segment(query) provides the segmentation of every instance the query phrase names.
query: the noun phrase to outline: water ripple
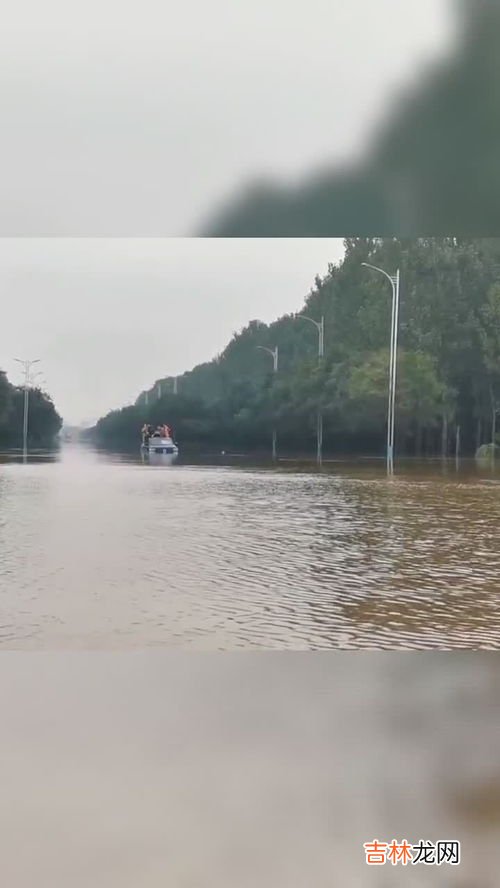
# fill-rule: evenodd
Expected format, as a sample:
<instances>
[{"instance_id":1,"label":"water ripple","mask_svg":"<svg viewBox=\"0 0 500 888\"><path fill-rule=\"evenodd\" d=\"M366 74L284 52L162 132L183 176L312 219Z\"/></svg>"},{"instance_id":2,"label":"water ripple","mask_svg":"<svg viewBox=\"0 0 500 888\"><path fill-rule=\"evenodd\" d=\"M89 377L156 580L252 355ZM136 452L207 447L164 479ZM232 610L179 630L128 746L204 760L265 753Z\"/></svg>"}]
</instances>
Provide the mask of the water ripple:
<instances>
[{"instance_id":1,"label":"water ripple","mask_svg":"<svg viewBox=\"0 0 500 888\"><path fill-rule=\"evenodd\" d=\"M232 469L181 467L162 470L85 455L48 464L0 465L0 646L6 648L117 648L156 645L214 649L445 648L496 648L500 646L500 486L476 475L423 478L409 472L389 481L376 472L370 476L352 467L340 473L316 474Z\"/></svg>"}]
</instances>

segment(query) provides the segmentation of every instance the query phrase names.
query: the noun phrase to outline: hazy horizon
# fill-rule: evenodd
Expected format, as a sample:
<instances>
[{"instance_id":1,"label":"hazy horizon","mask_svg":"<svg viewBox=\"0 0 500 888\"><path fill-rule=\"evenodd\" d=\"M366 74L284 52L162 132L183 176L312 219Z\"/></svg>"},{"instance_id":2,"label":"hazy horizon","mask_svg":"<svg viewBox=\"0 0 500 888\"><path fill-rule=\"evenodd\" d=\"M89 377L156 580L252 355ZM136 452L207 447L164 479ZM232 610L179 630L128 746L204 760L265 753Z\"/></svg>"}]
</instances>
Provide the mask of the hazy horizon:
<instances>
[{"instance_id":1,"label":"hazy horizon","mask_svg":"<svg viewBox=\"0 0 500 888\"><path fill-rule=\"evenodd\" d=\"M5 302L0 333L0 366L14 383L21 383L22 373L14 358L40 359L41 377L65 423L75 426L98 418L111 410L134 402L138 394L161 377L180 374L220 353L233 335L255 318L268 323L287 313L300 309L318 274L325 275L329 262L338 262L343 256L343 242L338 239L211 240L207 239L20 239L0 240L0 280Z\"/></svg>"}]
</instances>

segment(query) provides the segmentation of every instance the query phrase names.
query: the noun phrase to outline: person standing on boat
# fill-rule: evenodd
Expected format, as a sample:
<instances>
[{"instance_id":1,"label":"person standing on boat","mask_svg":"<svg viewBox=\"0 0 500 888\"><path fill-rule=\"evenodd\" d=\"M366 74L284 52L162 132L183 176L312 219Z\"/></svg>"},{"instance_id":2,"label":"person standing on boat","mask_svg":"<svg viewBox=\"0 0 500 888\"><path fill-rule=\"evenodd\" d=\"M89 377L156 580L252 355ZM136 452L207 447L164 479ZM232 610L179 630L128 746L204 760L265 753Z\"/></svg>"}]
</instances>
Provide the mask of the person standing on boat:
<instances>
[{"instance_id":1,"label":"person standing on boat","mask_svg":"<svg viewBox=\"0 0 500 888\"><path fill-rule=\"evenodd\" d=\"M165 423L163 427L163 436L166 438L171 438L171 430L169 426Z\"/></svg>"},{"instance_id":2,"label":"person standing on boat","mask_svg":"<svg viewBox=\"0 0 500 888\"><path fill-rule=\"evenodd\" d=\"M144 424L141 431L142 435L142 443L147 446L149 442L150 434L150 428L148 424Z\"/></svg>"}]
</instances>

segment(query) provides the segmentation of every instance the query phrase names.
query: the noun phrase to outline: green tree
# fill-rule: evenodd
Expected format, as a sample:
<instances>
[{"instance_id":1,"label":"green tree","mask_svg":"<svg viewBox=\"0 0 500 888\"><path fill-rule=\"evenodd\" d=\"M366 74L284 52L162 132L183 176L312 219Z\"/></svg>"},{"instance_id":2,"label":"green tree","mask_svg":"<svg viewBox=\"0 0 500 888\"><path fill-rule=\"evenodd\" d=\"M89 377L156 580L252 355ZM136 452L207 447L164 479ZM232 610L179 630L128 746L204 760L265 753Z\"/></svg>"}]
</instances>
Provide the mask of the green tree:
<instances>
[{"instance_id":1,"label":"green tree","mask_svg":"<svg viewBox=\"0 0 500 888\"><path fill-rule=\"evenodd\" d=\"M5 435L5 430L8 419L8 416L11 402L12 392L12 388L9 383L6 375L4 371L0 371L0 438Z\"/></svg>"},{"instance_id":2,"label":"green tree","mask_svg":"<svg viewBox=\"0 0 500 888\"><path fill-rule=\"evenodd\" d=\"M488 290L487 296L479 315L479 335L482 351L491 412L491 443L496 444L497 416L500 404L500 284L496 284ZM494 446L491 450L494 454Z\"/></svg>"},{"instance_id":3,"label":"green tree","mask_svg":"<svg viewBox=\"0 0 500 888\"><path fill-rule=\"evenodd\" d=\"M464 451L472 453L481 442L482 429L492 422L492 404L500 400L500 382L497 375L499 338L500 240L449 237L408 239L404 238L347 238L344 261L330 266L325 277L316 277L305 298L303 312L314 319L325 318L325 356L318 366L317 335L312 326L287 314L268 325L254 320L232 338L222 353L180 376L175 396L172 378L165 377L139 396L133 408L115 411L99 421L94 435L108 446L136 446L142 422L170 422L184 446L256 449L269 446L270 427L277 424L281 447L296 451L312 447L318 409L325 418L324 449L367 453L384 452L387 404L389 335L391 312L391 291L387 281L361 265L365 261L392 271L401 269L401 295L396 413L398 451L420 452L426 440L426 449L447 454L452 423L459 428ZM279 347L279 371L274 375L269 357L257 350L257 346Z\"/></svg>"},{"instance_id":4,"label":"green tree","mask_svg":"<svg viewBox=\"0 0 500 888\"><path fill-rule=\"evenodd\" d=\"M30 389L29 403L28 444L33 447L47 447L53 444L62 426L62 420L49 396L38 388ZM5 437L9 446L18 447L22 446L22 437L24 406L24 389L20 387L12 388L12 393Z\"/></svg>"},{"instance_id":5,"label":"green tree","mask_svg":"<svg viewBox=\"0 0 500 888\"><path fill-rule=\"evenodd\" d=\"M400 436L413 435L417 454L421 453L423 432L425 428L435 427L443 396L443 387L437 376L433 359L427 354L416 352L400 352L397 369L397 387L396 414L397 426ZM369 355L362 364L353 368L349 379L350 414L356 426L362 430L374 425L382 428L386 419L387 411L389 367L389 354L387 350L380 350Z\"/></svg>"}]
</instances>

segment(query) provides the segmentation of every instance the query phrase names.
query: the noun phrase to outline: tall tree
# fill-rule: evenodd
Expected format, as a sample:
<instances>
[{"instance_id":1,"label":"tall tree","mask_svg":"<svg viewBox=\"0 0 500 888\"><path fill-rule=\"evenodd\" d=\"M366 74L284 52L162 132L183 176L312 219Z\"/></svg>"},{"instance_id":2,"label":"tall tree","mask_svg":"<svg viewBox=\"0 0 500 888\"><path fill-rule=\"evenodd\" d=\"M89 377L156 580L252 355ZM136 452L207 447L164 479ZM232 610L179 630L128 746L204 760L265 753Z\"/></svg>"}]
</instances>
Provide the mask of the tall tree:
<instances>
[{"instance_id":1,"label":"tall tree","mask_svg":"<svg viewBox=\"0 0 500 888\"><path fill-rule=\"evenodd\" d=\"M479 316L479 332L483 355L491 414L491 443L496 444L497 415L500 405L500 283L489 288L485 302L481 309Z\"/></svg>"},{"instance_id":2,"label":"tall tree","mask_svg":"<svg viewBox=\"0 0 500 888\"><path fill-rule=\"evenodd\" d=\"M323 412L325 449L381 453L385 439L391 308L390 282L362 265L365 261L392 272L401 269L401 295L396 413L398 450L419 451L426 437L429 448L447 455L452 423L458 429L464 452L473 452L482 439L478 432L494 424L493 406L500 402L499 378L500 240L446 237L409 239L385 238L348 238L343 262L330 266L324 278L316 277L304 301L303 314L316 320L325 318L325 356L318 366L318 336L312 325L288 314L269 325L254 320L234 336L220 355L184 374L178 380L177 395L173 395L173 379L158 380L154 387L139 397L134 408L114 412L99 422L96 432L103 442L136 442L142 422L170 420L183 442L199 446L268 447L271 424L279 425L281 445L295 451L311 446L318 409ZM273 373L270 359L256 347L279 348L279 373Z\"/></svg>"}]
</instances>

